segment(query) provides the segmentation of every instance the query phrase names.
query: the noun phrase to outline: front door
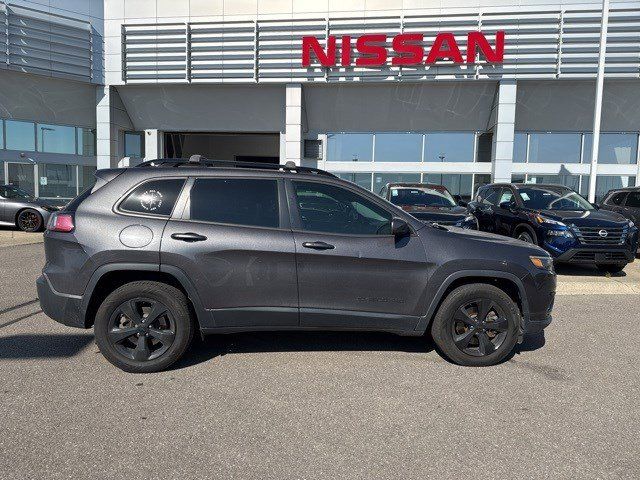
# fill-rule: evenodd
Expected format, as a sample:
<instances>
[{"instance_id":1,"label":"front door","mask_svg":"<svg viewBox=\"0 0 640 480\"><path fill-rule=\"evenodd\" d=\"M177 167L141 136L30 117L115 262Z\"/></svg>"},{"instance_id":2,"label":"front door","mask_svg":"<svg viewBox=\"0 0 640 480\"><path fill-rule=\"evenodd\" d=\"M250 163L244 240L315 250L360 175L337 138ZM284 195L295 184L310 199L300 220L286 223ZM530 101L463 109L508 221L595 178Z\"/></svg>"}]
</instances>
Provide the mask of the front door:
<instances>
[{"instance_id":1,"label":"front door","mask_svg":"<svg viewBox=\"0 0 640 480\"><path fill-rule=\"evenodd\" d=\"M519 224L519 218L515 212L516 202L516 198L511 188L503 187L500 192L497 205L492 207L495 215L495 232L501 235L508 236L512 236L513 229L518 222ZM512 205L506 208L506 204Z\"/></svg>"},{"instance_id":2,"label":"front door","mask_svg":"<svg viewBox=\"0 0 640 480\"><path fill-rule=\"evenodd\" d=\"M210 312L210 318L201 321L201 328L226 327L289 327L298 325L298 296L293 235L289 226L289 215L284 200L284 186L280 180L264 178L242 178L204 177L190 180L190 195L183 212L176 212L168 223L163 234L160 264L179 268L192 280L203 307Z\"/></svg>"},{"instance_id":3,"label":"front door","mask_svg":"<svg viewBox=\"0 0 640 480\"><path fill-rule=\"evenodd\" d=\"M297 256L297 267L300 309L300 326L305 327L349 329L375 329L395 331L414 330L419 316L425 313L419 311L420 300L425 291L429 268L423 244L417 234L397 239L391 233L390 225L393 213L354 189L318 182L293 180L288 185Z\"/></svg>"}]
</instances>

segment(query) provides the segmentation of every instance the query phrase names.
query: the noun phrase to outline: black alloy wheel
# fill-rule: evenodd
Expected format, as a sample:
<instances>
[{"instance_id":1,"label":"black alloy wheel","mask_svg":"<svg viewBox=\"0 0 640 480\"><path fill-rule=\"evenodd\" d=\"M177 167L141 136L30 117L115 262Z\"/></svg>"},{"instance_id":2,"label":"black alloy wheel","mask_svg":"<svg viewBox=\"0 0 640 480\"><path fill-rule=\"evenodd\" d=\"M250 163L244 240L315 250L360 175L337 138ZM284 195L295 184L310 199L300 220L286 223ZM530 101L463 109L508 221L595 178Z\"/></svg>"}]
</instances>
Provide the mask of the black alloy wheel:
<instances>
[{"instance_id":1,"label":"black alloy wheel","mask_svg":"<svg viewBox=\"0 0 640 480\"><path fill-rule=\"evenodd\" d=\"M462 285L451 292L443 301L434 318L431 327L431 334L436 346L442 355L454 363L467 366L490 366L502 362L513 350L520 334L522 318L519 307L505 291L494 285L482 283Z\"/></svg>"},{"instance_id":2,"label":"black alloy wheel","mask_svg":"<svg viewBox=\"0 0 640 480\"><path fill-rule=\"evenodd\" d=\"M170 348L175 338L175 321L167 306L160 302L149 298L136 297L136 298L126 301L116 308L111 317L108 332L108 338L113 348L126 357L140 362L152 360L161 356Z\"/></svg>"},{"instance_id":3,"label":"black alloy wheel","mask_svg":"<svg viewBox=\"0 0 640 480\"><path fill-rule=\"evenodd\" d=\"M474 356L485 356L491 354L502 345L507 335L508 321L501 308L492 300L485 298L480 298L467 303L459 308L454 315L454 320L451 325L453 338L456 347L463 353Z\"/></svg>"},{"instance_id":4,"label":"black alloy wheel","mask_svg":"<svg viewBox=\"0 0 640 480\"><path fill-rule=\"evenodd\" d=\"M167 368L180 359L187 350L193 338L197 323L191 312L188 299L182 291L174 286L158 281L143 280L124 284L109 294L100 305L95 316L94 330L96 343L104 357L115 366L127 372L140 373L158 372Z\"/></svg>"},{"instance_id":5,"label":"black alloy wheel","mask_svg":"<svg viewBox=\"0 0 640 480\"><path fill-rule=\"evenodd\" d=\"M32 209L24 209L18 216L17 220L17 224L18 228L26 232L35 232L39 230L42 226L43 221L41 215L36 211Z\"/></svg>"}]
</instances>

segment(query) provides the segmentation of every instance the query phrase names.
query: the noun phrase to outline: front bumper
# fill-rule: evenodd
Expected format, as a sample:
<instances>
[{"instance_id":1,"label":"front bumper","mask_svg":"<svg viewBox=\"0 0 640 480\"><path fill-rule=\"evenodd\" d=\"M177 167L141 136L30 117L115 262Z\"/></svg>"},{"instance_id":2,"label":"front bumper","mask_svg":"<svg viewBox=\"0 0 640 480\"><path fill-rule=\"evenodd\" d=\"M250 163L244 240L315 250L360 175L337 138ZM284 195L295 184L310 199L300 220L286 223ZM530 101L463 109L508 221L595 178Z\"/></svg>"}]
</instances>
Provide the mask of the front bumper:
<instances>
[{"instance_id":1,"label":"front bumper","mask_svg":"<svg viewBox=\"0 0 640 480\"><path fill-rule=\"evenodd\" d=\"M634 261L635 257L635 252L631 250L625 249L580 248L573 248L554 258L554 261L560 263L587 264L615 264L630 263Z\"/></svg>"},{"instance_id":2,"label":"front bumper","mask_svg":"<svg viewBox=\"0 0 640 480\"><path fill-rule=\"evenodd\" d=\"M79 328L87 328L85 322L82 306L82 302L83 298L80 296L63 294L56 291L55 290L44 273L36 281L38 297L42 311L48 316L54 320L64 325Z\"/></svg>"}]
</instances>

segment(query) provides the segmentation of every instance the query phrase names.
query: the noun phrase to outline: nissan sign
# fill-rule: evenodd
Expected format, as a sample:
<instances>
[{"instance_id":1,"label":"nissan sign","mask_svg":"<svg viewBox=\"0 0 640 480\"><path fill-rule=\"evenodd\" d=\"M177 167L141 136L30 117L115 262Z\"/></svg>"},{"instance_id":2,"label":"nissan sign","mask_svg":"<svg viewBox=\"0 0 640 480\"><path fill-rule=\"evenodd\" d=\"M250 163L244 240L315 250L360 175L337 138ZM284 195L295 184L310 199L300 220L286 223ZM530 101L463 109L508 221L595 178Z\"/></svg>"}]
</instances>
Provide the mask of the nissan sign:
<instances>
[{"instance_id":1,"label":"nissan sign","mask_svg":"<svg viewBox=\"0 0 640 480\"><path fill-rule=\"evenodd\" d=\"M302 47L302 66L307 67L311 65L311 56L314 55L322 66L327 67L342 66L347 67L352 65L365 67L382 66L391 58L391 65L398 66L404 66L424 64L433 64L440 60L450 60L457 64L472 64L477 62L478 52L482 54L487 63L502 63L504 57L505 31L497 31L495 35L495 45L491 45L484 33L477 31L467 32L467 43L464 57L456 41L454 34L449 32L439 32L427 52L423 46L423 33L404 33L393 36L392 43L392 55L386 47L387 35L383 34L370 34L359 36L355 42L355 49L360 55L353 62L352 53L352 37L348 35L340 36L340 55L338 59L337 51L338 37L329 35L324 48L315 36L304 36Z\"/></svg>"}]
</instances>

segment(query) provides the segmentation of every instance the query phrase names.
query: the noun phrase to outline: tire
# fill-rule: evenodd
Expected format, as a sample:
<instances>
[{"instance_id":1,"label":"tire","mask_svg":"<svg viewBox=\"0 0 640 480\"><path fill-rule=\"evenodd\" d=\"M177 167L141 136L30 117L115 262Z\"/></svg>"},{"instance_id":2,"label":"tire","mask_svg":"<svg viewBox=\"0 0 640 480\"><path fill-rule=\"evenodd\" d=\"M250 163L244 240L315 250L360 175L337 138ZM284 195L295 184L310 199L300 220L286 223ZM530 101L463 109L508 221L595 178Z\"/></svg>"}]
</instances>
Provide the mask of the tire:
<instances>
[{"instance_id":1,"label":"tire","mask_svg":"<svg viewBox=\"0 0 640 480\"><path fill-rule=\"evenodd\" d=\"M96 314L94 328L96 342L102 354L110 363L127 372L136 373L146 373L162 371L181 358L191 343L194 335L195 325L188 306L187 298L179 289L163 283L151 281L137 281L123 285L112 292L101 304ZM155 317L148 321L150 316Z\"/></svg>"},{"instance_id":2,"label":"tire","mask_svg":"<svg viewBox=\"0 0 640 480\"><path fill-rule=\"evenodd\" d=\"M596 264L597 269L604 272L613 273L619 273L623 271L623 270L626 266L626 264Z\"/></svg>"},{"instance_id":3,"label":"tire","mask_svg":"<svg viewBox=\"0 0 640 480\"><path fill-rule=\"evenodd\" d=\"M522 230L517 234L515 238L516 238L527 243L535 244L537 243L534 238L532 234L528 231L526 230Z\"/></svg>"},{"instance_id":4,"label":"tire","mask_svg":"<svg viewBox=\"0 0 640 480\"><path fill-rule=\"evenodd\" d=\"M451 292L442 303L432 323L431 330L432 337L441 354L454 363L465 366L490 366L501 362L511 353L517 342L520 329L521 315L518 307L504 291L494 286L480 283L461 286ZM483 320L490 320L483 323L477 319L483 307L488 313ZM487 338L491 347L486 343ZM464 317L464 321L458 320Z\"/></svg>"},{"instance_id":5,"label":"tire","mask_svg":"<svg viewBox=\"0 0 640 480\"><path fill-rule=\"evenodd\" d=\"M19 212L16 218L16 226L21 230L27 232L37 232L42 228L43 224L43 220L42 216L39 212L34 209L27 208Z\"/></svg>"}]
</instances>

